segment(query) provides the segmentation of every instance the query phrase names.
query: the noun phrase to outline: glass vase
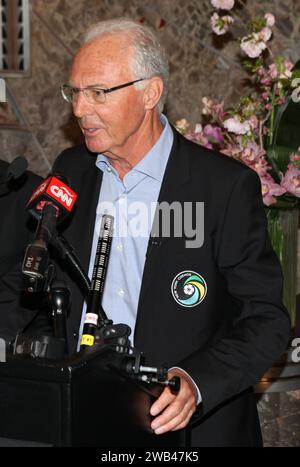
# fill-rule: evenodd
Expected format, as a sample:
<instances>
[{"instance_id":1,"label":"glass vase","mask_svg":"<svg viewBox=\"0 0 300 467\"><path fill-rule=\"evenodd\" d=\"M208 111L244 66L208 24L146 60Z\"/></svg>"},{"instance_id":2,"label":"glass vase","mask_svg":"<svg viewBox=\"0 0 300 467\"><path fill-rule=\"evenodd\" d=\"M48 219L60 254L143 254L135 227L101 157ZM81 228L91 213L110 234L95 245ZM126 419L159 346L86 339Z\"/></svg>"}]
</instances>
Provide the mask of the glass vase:
<instances>
[{"instance_id":1,"label":"glass vase","mask_svg":"<svg viewBox=\"0 0 300 467\"><path fill-rule=\"evenodd\" d=\"M283 301L290 315L292 326L292 328L295 328L296 322L296 305L297 283L297 254L298 232L298 218L299 212L297 208L281 208L273 206L266 209L266 211L268 222L268 228L272 244L280 262L282 268L284 284L283 285Z\"/></svg>"}]
</instances>

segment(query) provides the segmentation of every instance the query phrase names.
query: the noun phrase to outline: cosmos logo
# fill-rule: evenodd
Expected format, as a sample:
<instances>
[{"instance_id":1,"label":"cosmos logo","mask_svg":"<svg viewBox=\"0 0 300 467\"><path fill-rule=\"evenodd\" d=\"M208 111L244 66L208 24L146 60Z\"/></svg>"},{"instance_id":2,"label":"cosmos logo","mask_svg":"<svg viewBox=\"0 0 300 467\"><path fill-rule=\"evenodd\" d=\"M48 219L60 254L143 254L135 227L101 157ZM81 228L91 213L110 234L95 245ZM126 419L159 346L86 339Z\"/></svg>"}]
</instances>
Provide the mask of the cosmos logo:
<instances>
[{"instance_id":1,"label":"cosmos logo","mask_svg":"<svg viewBox=\"0 0 300 467\"><path fill-rule=\"evenodd\" d=\"M203 277L199 274L193 271L182 271L176 276L172 282L171 289L172 295L176 302L181 305L185 307L193 307L201 303L204 299L207 293L207 285Z\"/></svg>"}]
</instances>

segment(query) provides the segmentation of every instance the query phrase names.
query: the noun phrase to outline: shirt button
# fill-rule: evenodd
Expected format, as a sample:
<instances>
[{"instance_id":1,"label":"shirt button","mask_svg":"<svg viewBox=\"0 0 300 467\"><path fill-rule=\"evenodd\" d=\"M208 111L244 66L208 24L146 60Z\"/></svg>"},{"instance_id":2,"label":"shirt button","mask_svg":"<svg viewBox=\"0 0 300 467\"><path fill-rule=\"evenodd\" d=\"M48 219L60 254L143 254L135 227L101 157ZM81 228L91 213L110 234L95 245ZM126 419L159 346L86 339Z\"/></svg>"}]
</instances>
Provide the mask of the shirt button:
<instances>
[{"instance_id":1,"label":"shirt button","mask_svg":"<svg viewBox=\"0 0 300 467\"><path fill-rule=\"evenodd\" d=\"M123 245L122 244L118 244L117 246L117 250L120 252L124 251L123 250Z\"/></svg>"},{"instance_id":2,"label":"shirt button","mask_svg":"<svg viewBox=\"0 0 300 467\"><path fill-rule=\"evenodd\" d=\"M125 295L125 291L122 289L120 289L118 293L119 293L119 296L123 297Z\"/></svg>"},{"instance_id":3,"label":"shirt button","mask_svg":"<svg viewBox=\"0 0 300 467\"><path fill-rule=\"evenodd\" d=\"M113 170L109 167L107 167L107 171L110 172Z\"/></svg>"}]
</instances>

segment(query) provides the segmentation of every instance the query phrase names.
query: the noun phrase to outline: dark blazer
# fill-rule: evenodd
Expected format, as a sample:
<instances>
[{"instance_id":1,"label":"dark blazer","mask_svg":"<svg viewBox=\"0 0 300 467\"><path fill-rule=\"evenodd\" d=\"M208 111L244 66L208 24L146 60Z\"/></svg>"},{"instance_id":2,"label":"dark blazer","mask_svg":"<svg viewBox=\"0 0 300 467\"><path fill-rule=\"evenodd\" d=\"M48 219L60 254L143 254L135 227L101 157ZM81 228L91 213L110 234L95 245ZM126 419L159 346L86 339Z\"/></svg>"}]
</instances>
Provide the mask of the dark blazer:
<instances>
[{"instance_id":1,"label":"dark blazer","mask_svg":"<svg viewBox=\"0 0 300 467\"><path fill-rule=\"evenodd\" d=\"M0 306L0 335L14 335L25 330L36 318L41 319L38 310L38 304L30 298L30 300L21 294L22 288L21 263L23 259L26 246L32 240L36 227L36 222L26 210L26 204L35 188L41 183L42 178L31 172L27 171L21 178L9 184L10 192L4 196L0 196ZM9 164L0 160L0 174L5 172Z\"/></svg>"},{"instance_id":2,"label":"dark blazer","mask_svg":"<svg viewBox=\"0 0 300 467\"><path fill-rule=\"evenodd\" d=\"M139 300L134 340L135 346L145 354L149 364L179 365L191 375L200 389L203 401L191 425L190 434L192 446L256 446L262 444L254 396L251 388L286 348L291 325L281 301L282 278L280 268L269 241L259 178L254 171L229 158L189 142L174 130L174 142L159 195L159 202L205 202L204 245L199 248L185 248L185 237L160 238L160 232L154 232L158 240L149 242ZM72 218L64 228L64 234L73 245L85 269L88 269L97 202L101 185L102 172L95 167L96 156L88 152L83 145L65 151L58 157L53 170L67 176L78 196L77 207ZM194 271L205 280L207 288L205 299L195 307L184 307L175 300L171 289L175 277L182 271ZM69 341L71 348L75 349L84 295L64 262L64 267L72 293L73 306L69 322Z\"/></svg>"}]
</instances>

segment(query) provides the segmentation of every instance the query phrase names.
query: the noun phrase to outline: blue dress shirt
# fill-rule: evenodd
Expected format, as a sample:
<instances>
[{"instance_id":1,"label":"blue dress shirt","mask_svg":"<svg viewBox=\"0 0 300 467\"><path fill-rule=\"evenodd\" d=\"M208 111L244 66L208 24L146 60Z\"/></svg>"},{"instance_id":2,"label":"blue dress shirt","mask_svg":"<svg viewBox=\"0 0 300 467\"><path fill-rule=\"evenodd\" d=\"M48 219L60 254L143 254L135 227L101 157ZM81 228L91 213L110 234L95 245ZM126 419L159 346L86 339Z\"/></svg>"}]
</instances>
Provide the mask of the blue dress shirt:
<instances>
[{"instance_id":1,"label":"blue dress shirt","mask_svg":"<svg viewBox=\"0 0 300 467\"><path fill-rule=\"evenodd\" d=\"M102 302L102 306L108 317L115 323L126 323L132 330L131 341L134 345L133 340L137 310L145 259L155 208L166 166L173 142L173 132L165 116L161 116L164 129L156 143L139 163L121 179L105 155L99 154L95 165L103 172L103 176L98 205L88 274L91 279L102 215L106 213L114 216L114 231ZM83 310L80 332L81 337L86 309L86 303Z\"/></svg>"}]
</instances>

